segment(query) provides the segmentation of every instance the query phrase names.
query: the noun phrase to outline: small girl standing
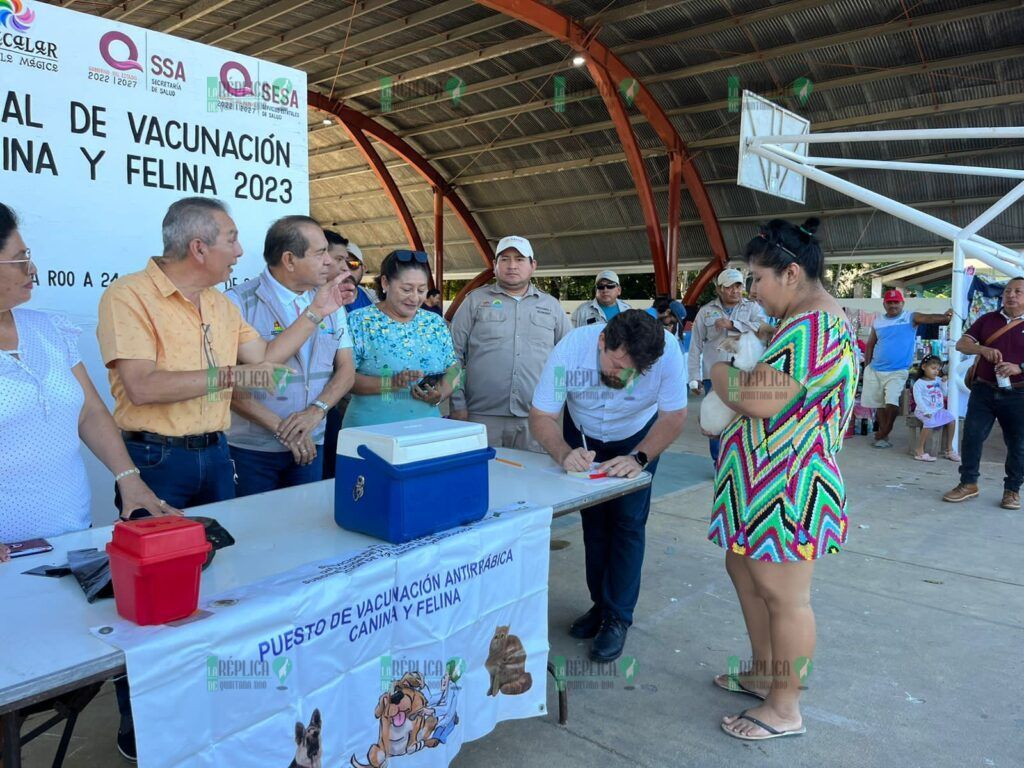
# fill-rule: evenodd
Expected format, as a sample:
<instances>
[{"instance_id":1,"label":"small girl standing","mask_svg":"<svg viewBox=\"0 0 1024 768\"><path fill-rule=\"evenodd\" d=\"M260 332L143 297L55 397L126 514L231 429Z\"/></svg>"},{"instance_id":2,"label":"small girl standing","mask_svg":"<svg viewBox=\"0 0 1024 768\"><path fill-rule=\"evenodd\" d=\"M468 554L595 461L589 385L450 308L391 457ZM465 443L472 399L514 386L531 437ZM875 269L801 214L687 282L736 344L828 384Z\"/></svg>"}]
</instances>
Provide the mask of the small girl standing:
<instances>
[{"instance_id":1,"label":"small girl standing","mask_svg":"<svg viewBox=\"0 0 1024 768\"><path fill-rule=\"evenodd\" d=\"M936 355L927 355L920 364L921 376L914 384L913 391L915 406L914 414L923 424L914 456L916 460L930 462L935 461L936 457L929 455L924 449L933 429L943 427L944 457L952 461L959 462L961 457L952 450L953 425L954 417L945 407L947 388L945 378L938 378L942 365L941 361Z\"/></svg>"}]
</instances>

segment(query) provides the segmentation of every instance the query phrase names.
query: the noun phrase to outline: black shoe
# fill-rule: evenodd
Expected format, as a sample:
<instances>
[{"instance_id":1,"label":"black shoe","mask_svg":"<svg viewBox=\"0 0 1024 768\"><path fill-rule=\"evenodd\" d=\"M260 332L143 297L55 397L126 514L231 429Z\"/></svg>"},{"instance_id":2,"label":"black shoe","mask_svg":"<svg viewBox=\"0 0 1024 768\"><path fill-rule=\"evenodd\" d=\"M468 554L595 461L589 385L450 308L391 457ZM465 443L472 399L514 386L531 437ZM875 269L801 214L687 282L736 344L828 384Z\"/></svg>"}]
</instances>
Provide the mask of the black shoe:
<instances>
[{"instance_id":1,"label":"black shoe","mask_svg":"<svg viewBox=\"0 0 1024 768\"><path fill-rule=\"evenodd\" d=\"M127 730L118 730L116 743L118 750L123 757L132 762L137 762L137 757L135 736L134 727Z\"/></svg>"},{"instance_id":2,"label":"black shoe","mask_svg":"<svg viewBox=\"0 0 1024 768\"><path fill-rule=\"evenodd\" d=\"M590 657L593 661L602 663L614 661L622 655L629 624L617 618L606 618L601 624L600 628L591 646Z\"/></svg>"},{"instance_id":3,"label":"black shoe","mask_svg":"<svg viewBox=\"0 0 1024 768\"><path fill-rule=\"evenodd\" d=\"M598 631L602 621L602 614L600 609L595 605L584 614L577 618L570 626L569 631L569 636L579 639L589 639L594 637Z\"/></svg>"}]
</instances>

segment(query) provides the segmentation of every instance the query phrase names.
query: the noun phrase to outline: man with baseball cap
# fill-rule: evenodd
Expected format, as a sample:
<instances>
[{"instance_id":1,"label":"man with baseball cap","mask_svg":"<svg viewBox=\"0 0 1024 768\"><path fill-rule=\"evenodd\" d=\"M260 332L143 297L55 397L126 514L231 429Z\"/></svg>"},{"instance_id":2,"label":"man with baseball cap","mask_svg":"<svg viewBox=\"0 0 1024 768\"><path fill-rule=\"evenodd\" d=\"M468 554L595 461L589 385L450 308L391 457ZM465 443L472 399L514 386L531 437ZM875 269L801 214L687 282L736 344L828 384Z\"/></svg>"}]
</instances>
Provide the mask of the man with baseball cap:
<instances>
[{"instance_id":1,"label":"man with baseball cap","mask_svg":"<svg viewBox=\"0 0 1024 768\"><path fill-rule=\"evenodd\" d=\"M530 434L528 417L535 388L546 361L553 348L571 329L566 313L554 297L537 289L530 281L536 265L533 248L528 239L510 235L499 241L494 264L495 282L470 292L453 317L451 330L455 351L464 371L464 386L452 394L451 417L486 425L489 445L543 452L542 448Z\"/></svg>"},{"instance_id":2,"label":"man with baseball cap","mask_svg":"<svg viewBox=\"0 0 1024 768\"><path fill-rule=\"evenodd\" d=\"M348 313L376 304L380 300L372 288L364 288L360 284L365 272L361 248L350 240L347 244L347 265L356 284L356 300L346 307Z\"/></svg>"},{"instance_id":3,"label":"man with baseball cap","mask_svg":"<svg viewBox=\"0 0 1024 768\"><path fill-rule=\"evenodd\" d=\"M878 428L874 435L874 448L892 448L889 437L899 411L900 400L913 359L916 337L916 327L921 323L946 325L952 320L952 309L942 314L911 313L904 310L904 296L898 289L888 289L883 296L884 315L875 319L866 345L861 405L876 409Z\"/></svg>"},{"instance_id":4,"label":"man with baseball cap","mask_svg":"<svg viewBox=\"0 0 1024 768\"><path fill-rule=\"evenodd\" d=\"M623 311L632 308L629 304L618 299L621 291L618 275L613 270L605 270L598 273L595 282L595 298L580 305L572 315L572 326L577 328L593 324L604 324Z\"/></svg>"},{"instance_id":5,"label":"man with baseball cap","mask_svg":"<svg viewBox=\"0 0 1024 768\"><path fill-rule=\"evenodd\" d=\"M694 319L689 349L688 370L689 389L695 394L711 392L710 370L715 363L725 359L725 354L718 347L727 336L735 336L748 331L757 331L761 324L767 322L767 317L761 305L744 297L744 276L738 269L728 268L719 273L716 280L717 297L699 309ZM713 462L717 465L719 450L718 436L709 437L709 449Z\"/></svg>"}]
</instances>

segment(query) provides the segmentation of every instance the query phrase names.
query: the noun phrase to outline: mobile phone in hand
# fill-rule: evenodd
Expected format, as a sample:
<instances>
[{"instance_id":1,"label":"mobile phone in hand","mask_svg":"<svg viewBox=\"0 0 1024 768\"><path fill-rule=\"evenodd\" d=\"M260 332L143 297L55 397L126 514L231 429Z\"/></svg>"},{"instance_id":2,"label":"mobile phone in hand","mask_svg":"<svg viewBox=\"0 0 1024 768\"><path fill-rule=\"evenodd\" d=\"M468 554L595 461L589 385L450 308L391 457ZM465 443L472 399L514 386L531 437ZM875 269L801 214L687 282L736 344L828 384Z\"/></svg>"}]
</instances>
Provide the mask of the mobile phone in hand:
<instances>
[{"instance_id":1,"label":"mobile phone in hand","mask_svg":"<svg viewBox=\"0 0 1024 768\"><path fill-rule=\"evenodd\" d=\"M432 373L424 376L416 385L418 387L423 390L436 388L443 377L444 373Z\"/></svg>"},{"instance_id":2,"label":"mobile phone in hand","mask_svg":"<svg viewBox=\"0 0 1024 768\"><path fill-rule=\"evenodd\" d=\"M10 558L14 558L38 554L48 552L53 550L52 545L46 540L42 538L37 538L19 542L15 542L7 544Z\"/></svg>"}]
</instances>

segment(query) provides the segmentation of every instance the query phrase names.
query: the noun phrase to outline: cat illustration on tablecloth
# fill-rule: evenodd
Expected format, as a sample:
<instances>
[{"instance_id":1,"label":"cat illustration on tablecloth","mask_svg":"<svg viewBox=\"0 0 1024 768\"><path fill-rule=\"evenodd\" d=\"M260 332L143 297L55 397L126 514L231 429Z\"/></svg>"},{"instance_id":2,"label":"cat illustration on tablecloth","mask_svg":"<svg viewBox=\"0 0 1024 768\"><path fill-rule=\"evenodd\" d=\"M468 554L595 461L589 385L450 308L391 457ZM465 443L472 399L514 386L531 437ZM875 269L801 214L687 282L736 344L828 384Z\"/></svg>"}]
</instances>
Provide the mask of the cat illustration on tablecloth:
<instances>
[{"instance_id":1,"label":"cat illustration on tablecloth","mask_svg":"<svg viewBox=\"0 0 1024 768\"><path fill-rule=\"evenodd\" d=\"M532 675L526 671L527 654L520 638L509 633L510 625L499 625L490 643L488 656L484 665L490 676L489 696L496 696L499 692L508 695L519 695L529 690L532 685Z\"/></svg>"}]
</instances>

